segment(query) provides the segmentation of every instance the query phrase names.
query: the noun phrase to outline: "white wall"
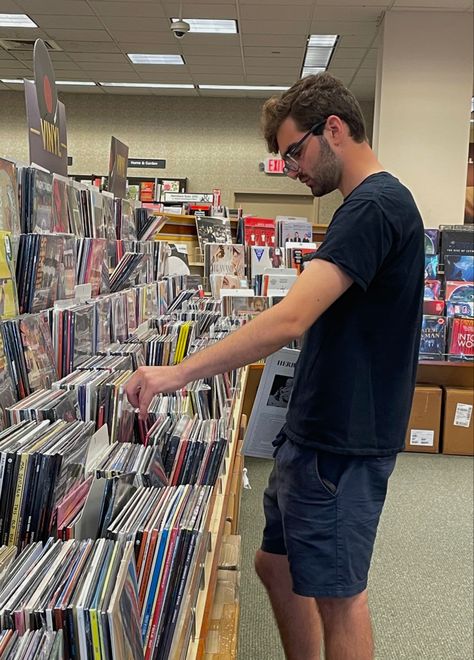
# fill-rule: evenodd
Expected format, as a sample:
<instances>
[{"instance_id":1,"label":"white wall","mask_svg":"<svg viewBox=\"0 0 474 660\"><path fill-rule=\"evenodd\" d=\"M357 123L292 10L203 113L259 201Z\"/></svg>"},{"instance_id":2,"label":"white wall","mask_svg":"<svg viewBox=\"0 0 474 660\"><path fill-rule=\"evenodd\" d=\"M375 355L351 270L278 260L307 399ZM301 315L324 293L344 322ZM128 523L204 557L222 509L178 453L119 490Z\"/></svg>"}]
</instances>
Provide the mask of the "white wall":
<instances>
[{"instance_id":1,"label":"white wall","mask_svg":"<svg viewBox=\"0 0 474 660\"><path fill-rule=\"evenodd\" d=\"M385 16L380 51L374 121L374 146L383 165L401 179L413 192L426 226L463 223L466 185L470 108L473 85L473 35L472 14L453 12L405 12L391 11Z\"/></svg>"}]
</instances>

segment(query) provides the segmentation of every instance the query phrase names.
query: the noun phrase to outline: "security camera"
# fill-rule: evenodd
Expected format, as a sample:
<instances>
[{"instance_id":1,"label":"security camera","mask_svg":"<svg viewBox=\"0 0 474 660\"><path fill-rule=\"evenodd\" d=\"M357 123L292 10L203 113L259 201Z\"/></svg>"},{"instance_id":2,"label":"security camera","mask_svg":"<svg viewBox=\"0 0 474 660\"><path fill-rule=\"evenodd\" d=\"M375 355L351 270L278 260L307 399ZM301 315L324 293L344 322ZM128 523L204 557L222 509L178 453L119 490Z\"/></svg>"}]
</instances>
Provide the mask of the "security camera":
<instances>
[{"instance_id":1,"label":"security camera","mask_svg":"<svg viewBox=\"0 0 474 660\"><path fill-rule=\"evenodd\" d=\"M172 23L170 27L171 30L174 34L177 39L182 39L186 33L190 31L190 25L186 22L182 20L177 21Z\"/></svg>"}]
</instances>

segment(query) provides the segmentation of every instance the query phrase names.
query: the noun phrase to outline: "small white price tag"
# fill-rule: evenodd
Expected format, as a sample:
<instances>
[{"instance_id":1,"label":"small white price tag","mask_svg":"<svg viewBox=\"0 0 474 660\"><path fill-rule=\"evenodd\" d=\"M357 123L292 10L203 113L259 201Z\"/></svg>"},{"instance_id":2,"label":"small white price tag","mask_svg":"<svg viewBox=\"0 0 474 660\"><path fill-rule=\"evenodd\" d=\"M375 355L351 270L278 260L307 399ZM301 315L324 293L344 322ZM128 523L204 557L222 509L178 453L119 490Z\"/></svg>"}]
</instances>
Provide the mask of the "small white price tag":
<instances>
[{"instance_id":1,"label":"small white price tag","mask_svg":"<svg viewBox=\"0 0 474 660\"><path fill-rule=\"evenodd\" d=\"M419 446L434 446L434 430L428 430L412 429L410 433L410 445Z\"/></svg>"},{"instance_id":2,"label":"small white price tag","mask_svg":"<svg viewBox=\"0 0 474 660\"><path fill-rule=\"evenodd\" d=\"M454 421L454 425L469 428L471 421L473 406L469 404L457 403Z\"/></svg>"}]
</instances>

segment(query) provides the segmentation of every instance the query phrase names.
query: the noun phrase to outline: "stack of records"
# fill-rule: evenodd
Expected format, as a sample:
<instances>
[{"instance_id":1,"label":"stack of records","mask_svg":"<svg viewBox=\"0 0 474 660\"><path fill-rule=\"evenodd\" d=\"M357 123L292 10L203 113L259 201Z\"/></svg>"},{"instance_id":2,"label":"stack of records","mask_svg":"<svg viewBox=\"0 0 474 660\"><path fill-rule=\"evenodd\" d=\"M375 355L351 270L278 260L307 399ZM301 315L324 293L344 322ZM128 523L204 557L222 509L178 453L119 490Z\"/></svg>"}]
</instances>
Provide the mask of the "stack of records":
<instances>
[{"instance_id":1,"label":"stack of records","mask_svg":"<svg viewBox=\"0 0 474 660\"><path fill-rule=\"evenodd\" d=\"M85 227L83 215L81 191L83 186L77 182L70 182L66 191L68 203L67 207L68 209L69 231L77 237L81 237L85 236Z\"/></svg>"},{"instance_id":2,"label":"stack of records","mask_svg":"<svg viewBox=\"0 0 474 660\"><path fill-rule=\"evenodd\" d=\"M200 217L196 216L196 226L199 243L201 251L204 253L204 245L207 243L230 244L232 243L231 225L229 219L218 217Z\"/></svg>"},{"instance_id":3,"label":"stack of records","mask_svg":"<svg viewBox=\"0 0 474 660\"><path fill-rule=\"evenodd\" d=\"M243 245L237 244L209 244L205 244L204 253L205 275L208 279L211 274L232 276L237 277L241 280L245 278L245 249Z\"/></svg>"},{"instance_id":4,"label":"stack of records","mask_svg":"<svg viewBox=\"0 0 474 660\"><path fill-rule=\"evenodd\" d=\"M145 357L143 347L141 344L135 343L114 343L107 349L107 355L121 357L124 359L130 359L131 363L129 368L134 371L141 366L146 366ZM81 366L85 367L85 363ZM117 370L121 368L117 366Z\"/></svg>"},{"instance_id":5,"label":"stack of records","mask_svg":"<svg viewBox=\"0 0 474 660\"><path fill-rule=\"evenodd\" d=\"M10 374L10 370L3 346L2 334L0 331L0 431L8 425L8 421L6 409L11 406L16 402L17 398L15 394L15 389Z\"/></svg>"},{"instance_id":6,"label":"stack of records","mask_svg":"<svg viewBox=\"0 0 474 660\"><path fill-rule=\"evenodd\" d=\"M40 389L48 389L57 377L54 352L48 322L43 313L33 315L25 315L19 318L3 322L0 327L3 341L3 346L12 381L16 391L16 399L20 399Z\"/></svg>"},{"instance_id":7,"label":"stack of records","mask_svg":"<svg viewBox=\"0 0 474 660\"><path fill-rule=\"evenodd\" d=\"M1 496L0 539L3 544L21 547L33 541L44 540L50 535L53 525L53 513L57 504L74 485L84 480L84 466L93 425L77 421L70 423L61 420L50 425L48 421L20 423L0 433Z\"/></svg>"},{"instance_id":8,"label":"stack of records","mask_svg":"<svg viewBox=\"0 0 474 660\"><path fill-rule=\"evenodd\" d=\"M160 490L139 488L117 520L113 520L107 530L107 535L113 538L131 538L136 542L138 586L138 598L145 658L167 658L179 635L182 631L182 621L188 609L185 605L187 593L193 592L190 598L195 598L199 587L199 578L196 569L204 555L207 537L204 533L211 490L207 487L182 486L177 488L169 487Z\"/></svg>"},{"instance_id":9,"label":"stack of records","mask_svg":"<svg viewBox=\"0 0 474 660\"><path fill-rule=\"evenodd\" d=\"M110 445L105 456L95 467L96 477L108 479L125 474L135 476L134 482L136 486L159 487L168 485L168 480L165 473L159 448L124 442Z\"/></svg>"},{"instance_id":10,"label":"stack of records","mask_svg":"<svg viewBox=\"0 0 474 660\"><path fill-rule=\"evenodd\" d=\"M73 421L77 420L76 407L76 403L74 393L70 392L49 390L39 390L18 402L6 408L5 413L9 425L16 424L24 420L31 421L37 420L38 421L48 420L52 422L60 420Z\"/></svg>"},{"instance_id":11,"label":"stack of records","mask_svg":"<svg viewBox=\"0 0 474 660\"><path fill-rule=\"evenodd\" d=\"M64 656L64 640L62 631L55 632L43 630L29 631L20 636L17 631L9 629L0 633L0 657L6 660L14 660L14 658L23 658L27 657L31 660L62 660Z\"/></svg>"},{"instance_id":12,"label":"stack of records","mask_svg":"<svg viewBox=\"0 0 474 660\"><path fill-rule=\"evenodd\" d=\"M68 186L70 185L68 179L57 174L53 174L52 205L52 231L55 233L68 233L70 230L69 225L68 202Z\"/></svg>"},{"instance_id":13,"label":"stack of records","mask_svg":"<svg viewBox=\"0 0 474 660\"><path fill-rule=\"evenodd\" d=\"M150 262L150 258L148 254L138 253L126 252L121 259L110 278L110 292L116 292L122 290L130 286L133 279L137 277L142 271L146 270L147 266Z\"/></svg>"},{"instance_id":14,"label":"stack of records","mask_svg":"<svg viewBox=\"0 0 474 660\"><path fill-rule=\"evenodd\" d=\"M168 221L167 217L160 214L156 215L150 213L150 209L144 208L136 208L137 228L137 235L139 240L153 240L154 238Z\"/></svg>"},{"instance_id":15,"label":"stack of records","mask_svg":"<svg viewBox=\"0 0 474 660\"><path fill-rule=\"evenodd\" d=\"M79 371L89 370L104 371L114 371L135 370L132 355L104 353L93 356L87 360L79 367ZM120 344L113 344L108 348L120 346Z\"/></svg>"},{"instance_id":16,"label":"stack of records","mask_svg":"<svg viewBox=\"0 0 474 660\"><path fill-rule=\"evenodd\" d=\"M17 315L19 310L18 305L17 288L16 283L13 250L12 235L9 231L0 230L0 319L11 318ZM0 176L2 171L0 170Z\"/></svg>"},{"instance_id":17,"label":"stack of records","mask_svg":"<svg viewBox=\"0 0 474 660\"><path fill-rule=\"evenodd\" d=\"M2 628L9 628L21 634L29 630L64 631L64 658L131 658L138 660L143 658L142 641L137 600L137 586L132 542L122 546L109 540L53 542L51 538L45 545L35 544L26 547L11 566L11 571L0 592L0 606L2 613Z\"/></svg>"},{"instance_id":18,"label":"stack of records","mask_svg":"<svg viewBox=\"0 0 474 660\"><path fill-rule=\"evenodd\" d=\"M128 294L121 292L110 297L111 303L111 342L122 342L126 340L132 328L129 331L128 317L129 319L129 305ZM135 317L131 314L133 320Z\"/></svg>"},{"instance_id":19,"label":"stack of records","mask_svg":"<svg viewBox=\"0 0 474 660\"><path fill-rule=\"evenodd\" d=\"M51 308L56 300L74 298L75 277L74 237L66 235L49 235L29 234L20 236L19 250L16 266L16 276L19 295L19 305L20 313L38 312Z\"/></svg>"},{"instance_id":20,"label":"stack of records","mask_svg":"<svg viewBox=\"0 0 474 660\"><path fill-rule=\"evenodd\" d=\"M21 234L20 221L20 217L18 199L17 172L15 163L0 157L0 230L13 233L15 235Z\"/></svg>"},{"instance_id":21,"label":"stack of records","mask_svg":"<svg viewBox=\"0 0 474 660\"><path fill-rule=\"evenodd\" d=\"M107 266L107 243L106 239L100 238L82 238L77 240L76 244L77 262L77 284L91 283L92 294L93 298L103 292L102 288L103 268Z\"/></svg>"},{"instance_id":22,"label":"stack of records","mask_svg":"<svg viewBox=\"0 0 474 660\"><path fill-rule=\"evenodd\" d=\"M105 296L95 300L93 305L94 311L94 322L93 345L93 353L99 353L105 351L109 346L111 342L112 330L112 302L110 296Z\"/></svg>"},{"instance_id":23,"label":"stack of records","mask_svg":"<svg viewBox=\"0 0 474 660\"><path fill-rule=\"evenodd\" d=\"M83 305L74 305L66 309L54 308L51 313L52 319L52 336L55 355L55 359L58 375L61 378L75 369L93 354L95 332L94 323L94 305Z\"/></svg>"},{"instance_id":24,"label":"stack of records","mask_svg":"<svg viewBox=\"0 0 474 660\"><path fill-rule=\"evenodd\" d=\"M189 415L179 415L171 427L159 416L147 434L146 443L158 447L162 458L165 472L170 481L170 485L191 484L214 485L220 470L223 456L227 447L227 432L225 420L212 419L200 420Z\"/></svg>"},{"instance_id":25,"label":"stack of records","mask_svg":"<svg viewBox=\"0 0 474 660\"><path fill-rule=\"evenodd\" d=\"M53 229L53 178L51 174L42 170L31 167L24 167L19 169L21 198L20 206L21 212L21 228L23 233L50 233Z\"/></svg>"},{"instance_id":26,"label":"stack of records","mask_svg":"<svg viewBox=\"0 0 474 660\"><path fill-rule=\"evenodd\" d=\"M306 243L312 242L312 226L305 217L276 216L276 223L277 239L278 245L284 248L287 242Z\"/></svg>"},{"instance_id":27,"label":"stack of records","mask_svg":"<svg viewBox=\"0 0 474 660\"><path fill-rule=\"evenodd\" d=\"M135 206L130 200L122 199L115 199L115 214L117 239L133 240L137 240L137 233L135 217Z\"/></svg>"}]
</instances>

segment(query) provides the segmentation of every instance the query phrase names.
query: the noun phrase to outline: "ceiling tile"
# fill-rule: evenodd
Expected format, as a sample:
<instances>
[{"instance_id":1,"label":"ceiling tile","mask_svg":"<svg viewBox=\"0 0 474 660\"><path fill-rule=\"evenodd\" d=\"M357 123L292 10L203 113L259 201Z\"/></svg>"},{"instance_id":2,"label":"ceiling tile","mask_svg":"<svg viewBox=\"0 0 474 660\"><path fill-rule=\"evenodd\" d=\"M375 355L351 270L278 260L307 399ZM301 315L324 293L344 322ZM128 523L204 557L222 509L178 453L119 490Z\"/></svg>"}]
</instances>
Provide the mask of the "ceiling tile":
<instances>
[{"instance_id":1,"label":"ceiling tile","mask_svg":"<svg viewBox=\"0 0 474 660\"><path fill-rule=\"evenodd\" d=\"M395 8L406 9L413 9L417 10L425 8L426 9L434 9L450 11L455 10L468 10L472 11L472 3L468 5L465 0L395 0L394 5Z\"/></svg>"},{"instance_id":2,"label":"ceiling tile","mask_svg":"<svg viewBox=\"0 0 474 660\"><path fill-rule=\"evenodd\" d=\"M132 21L129 16L104 16L100 18L105 26L112 31L122 30L123 31L128 31L130 41L135 40L135 34L139 41L141 31L152 31L161 32L169 31L170 24L168 19L157 17L147 17L135 16Z\"/></svg>"},{"instance_id":3,"label":"ceiling tile","mask_svg":"<svg viewBox=\"0 0 474 660\"><path fill-rule=\"evenodd\" d=\"M12 55L8 52L2 48L0 48L0 60L5 60L14 59Z\"/></svg>"},{"instance_id":4,"label":"ceiling tile","mask_svg":"<svg viewBox=\"0 0 474 660\"><path fill-rule=\"evenodd\" d=\"M99 30L63 29L52 29L47 31L51 38L62 41L64 40L81 42L85 41L92 42L110 42L111 39L108 33L104 30Z\"/></svg>"},{"instance_id":5,"label":"ceiling tile","mask_svg":"<svg viewBox=\"0 0 474 660\"><path fill-rule=\"evenodd\" d=\"M362 35L375 35L377 29L377 25L375 21L368 21L364 22L356 21L316 21L311 24L311 33L315 34Z\"/></svg>"},{"instance_id":6,"label":"ceiling tile","mask_svg":"<svg viewBox=\"0 0 474 660\"><path fill-rule=\"evenodd\" d=\"M289 0L259 0L259 4L264 5L287 5ZM313 5L315 0L292 0L292 5L298 6L301 5ZM255 0L239 0L239 4L242 5L255 4Z\"/></svg>"},{"instance_id":7,"label":"ceiling tile","mask_svg":"<svg viewBox=\"0 0 474 660\"><path fill-rule=\"evenodd\" d=\"M306 49L302 47L298 48L281 47L277 46L271 47L266 46L264 47L244 47L244 54L246 58L262 57L266 58L279 59L293 58L294 59L301 59L304 55Z\"/></svg>"},{"instance_id":8,"label":"ceiling tile","mask_svg":"<svg viewBox=\"0 0 474 660\"><path fill-rule=\"evenodd\" d=\"M80 52L75 53L71 53L71 59L76 62L95 62L102 63L106 62L111 63L115 63L130 64L128 58L124 55L120 53L100 53Z\"/></svg>"},{"instance_id":9,"label":"ceiling tile","mask_svg":"<svg viewBox=\"0 0 474 660\"><path fill-rule=\"evenodd\" d=\"M40 28L45 30L60 29L91 30L104 29L97 17L93 16L79 15L80 16L68 15L62 15L43 14L35 16L35 20Z\"/></svg>"},{"instance_id":10,"label":"ceiling tile","mask_svg":"<svg viewBox=\"0 0 474 660\"><path fill-rule=\"evenodd\" d=\"M136 52L138 53L155 52L158 47L162 47L169 44L175 44L178 42L169 29L164 32L149 31L145 32L144 31L136 32L129 30L110 30L111 35L120 45L125 52Z\"/></svg>"},{"instance_id":11,"label":"ceiling tile","mask_svg":"<svg viewBox=\"0 0 474 660\"><path fill-rule=\"evenodd\" d=\"M279 47L298 47L305 48L307 41L307 34L291 35L286 35L244 34L242 36L242 42L244 47L251 46L263 47L264 46L274 46L276 50Z\"/></svg>"},{"instance_id":12,"label":"ceiling tile","mask_svg":"<svg viewBox=\"0 0 474 660\"><path fill-rule=\"evenodd\" d=\"M271 69L283 67L289 68L294 67L300 67L302 64L302 58L295 57L282 58L278 55L273 55L275 56L265 58L263 57L246 57L245 62L246 68L257 67L259 68L266 67L271 70Z\"/></svg>"},{"instance_id":13,"label":"ceiling tile","mask_svg":"<svg viewBox=\"0 0 474 660\"><path fill-rule=\"evenodd\" d=\"M349 68L360 65L361 58L348 58L334 57L331 61L331 66L334 66L336 68Z\"/></svg>"},{"instance_id":14,"label":"ceiling tile","mask_svg":"<svg viewBox=\"0 0 474 660\"><path fill-rule=\"evenodd\" d=\"M122 72L112 72L92 67L91 70L90 75L93 75L93 79L97 81L110 82L141 82L140 76L136 72L132 71Z\"/></svg>"},{"instance_id":15,"label":"ceiling tile","mask_svg":"<svg viewBox=\"0 0 474 660\"><path fill-rule=\"evenodd\" d=\"M191 55L186 58L187 64L191 66L200 65L212 67L216 62L216 58L211 56L197 56ZM219 58L220 65L240 66L242 61L240 57L223 57L225 56Z\"/></svg>"},{"instance_id":16,"label":"ceiling tile","mask_svg":"<svg viewBox=\"0 0 474 660\"><path fill-rule=\"evenodd\" d=\"M361 59L367 52L367 48L346 48L338 46L335 51L332 59L339 58L343 59L347 58L354 59Z\"/></svg>"},{"instance_id":17,"label":"ceiling tile","mask_svg":"<svg viewBox=\"0 0 474 660\"><path fill-rule=\"evenodd\" d=\"M309 25L307 21L275 21L271 20L265 22L265 33L268 35L304 35L309 34L308 29ZM261 34L262 30L262 22L257 20L255 21L246 20L241 22L242 28L242 32L248 34Z\"/></svg>"},{"instance_id":18,"label":"ceiling tile","mask_svg":"<svg viewBox=\"0 0 474 660\"><path fill-rule=\"evenodd\" d=\"M93 11L85 0L21 0L21 6L27 14L34 19L35 15L49 14L58 15L93 15Z\"/></svg>"},{"instance_id":19,"label":"ceiling tile","mask_svg":"<svg viewBox=\"0 0 474 660\"><path fill-rule=\"evenodd\" d=\"M185 18L220 19L238 19L237 9L234 2L224 2L221 1L210 4L206 2L194 2L182 3L182 7L181 16ZM162 2L166 16L169 18L178 16L181 3Z\"/></svg>"},{"instance_id":20,"label":"ceiling tile","mask_svg":"<svg viewBox=\"0 0 474 660\"><path fill-rule=\"evenodd\" d=\"M242 65L236 66L221 66L217 65L213 66L208 66L195 65L187 67L193 76L197 76L211 74L209 75L215 74L224 77L228 74L231 75L244 75L244 70Z\"/></svg>"},{"instance_id":21,"label":"ceiling tile","mask_svg":"<svg viewBox=\"0 0 474 660\"><path fill-rule=\"evenodd\" d=\"M82 52L89 51L90 53L94 52L111 53L116 53L120 52L119 48L111 41L104 43L92 41L91 42L59 40L58 45L64 50L68 52Z\"/></svg>"},{"instance_id":22,"label":"ceiling tile","mask_svg":"<svg viewBox=\"0 0 474 660\"><path fill-rule=\"evenodd\" d=\"M317 4L318 8L323 6L332 7L361 7L362 5L366 7L387 7L392 4L392 0L318 0ZM445 0L448 2L450 0Z\"/></svg>"},{"instance_id":23,"label":"ceiling tile","mask_svg":"<svg viewBox=\"0 0 474 660\"><path fill-rule=\"evenodd\" d=\"M244 75L242 72L240 75L236 74L227 74L210 73L206 74L201 74L197 76L192 76L196 84L236 84L234 85L242 84L246 84L246 80Z\"/></svg>"},{"instance_id":24,"label":"ceiling tile","mask_svg":"<svg viewBox=\"0 0 474 660\"><path fill-rule=\"evenodd\" d=\"M11 0L0 0L0 12L3 13L17 13L20 11L18 5L17 5Z\"/></svg>"},{"instance_id":25,"label":"ceiling tile","mask_svg":"<svg viewBox=\"0 0 474 660\"><path fill-rule=\"evenodd\" d=\"M368 47L374 45L374 39L378 33L369 32L369 33L361 35L362 34L354 35L340 35L339 44L344 47Z\"/></svg>"},{"instance_id":26,"label":"ceiling tile","mask_svg":"<svg viewBox=\"0 0 474 660\"><path fill-rule=\"evenodd\" d=\"M271 19L277 21L310 21L313 14L313 7L309 5L295 5L289 3L276 5L272 8ZM265 26L268 16L268 7L262 5L258 3L251 4L241 6L240 15L242 20L258 20L262 27L262 31L265 31Z\"/></svg>"},{"instance_id":27,"label":"ceiling tile","mask_svg":"<svg viewBox=\"0 0 474 660\"><path fill-rule=\"evenodd\" d=\"M133 71L134 69L131 63L126 62L122 63L98 61L82 61L76 64L83 70L88 70L94 67L98 68L104 71Z\"/></svg>"},{"instance_id":28,"label":"ceiling tile","mask_svg":"<svg viewBox=\"0 0 474 660\"><path fill-rule=\"evenodd\" d=\"M222 35L218 34L208 35L210 34L195 33L197 34L189 34L182 40L178 40L172 35L173 40L184 51L199 48L201 49L207 47L211 48L220 47L229 48L236 47L240 47L240 43L241 35L235 34Z\"/></svg>"},{"instance_id":29,"label":"ceiling tile","mask_svg":"<svg viewBox=\"0 0 474 660\"><path fill-rule=\"evenodd\" d=\"M133 2L113 1L106 2L93 0L89 3L98 16L127 16L131 18L140 17L166 17L161 3L157 2L146 2L138 0L133 0Z\"/></svg>"},{"instance_id":30,"label":"ceiling tile","mask_svg":"<svg viewBox=\"0 0 474 660\"><path fill-rule=\"evenodd\" d=\"M209 44L200 46L196 45L188 47L183 45L182 49L182 53L186 59L190 56L210 56L241 57L241 51L240 46L224 47L226 46Z\"/></svg>"},{"instance_id":31,"label":"ceiling tile","mask_svg":"<svg viewBox=\"0 0 474 660\"><path fill-rule=\"evenodd\" d=\"M374 21L379 20L386 8L382 3L378 6L368 7L364 6L334 7L329 7L317 6L315 10L314 17L314 22L334 20L347 21Z\"/></svg>"}]
</instances>

